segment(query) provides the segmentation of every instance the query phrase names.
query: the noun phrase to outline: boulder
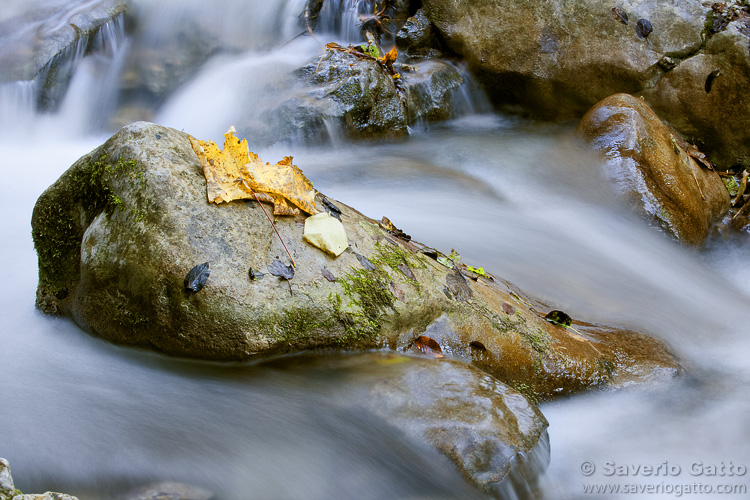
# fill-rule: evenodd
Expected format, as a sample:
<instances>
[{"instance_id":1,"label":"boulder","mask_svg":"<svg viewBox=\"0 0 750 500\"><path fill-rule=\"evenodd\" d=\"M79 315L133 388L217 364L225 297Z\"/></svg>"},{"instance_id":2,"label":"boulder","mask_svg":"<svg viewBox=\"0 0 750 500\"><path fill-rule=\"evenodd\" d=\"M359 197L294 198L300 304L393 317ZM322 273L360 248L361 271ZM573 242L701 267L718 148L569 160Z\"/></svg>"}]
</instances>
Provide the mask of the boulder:
<instances>
[{"instance_id":1,"label":"boulder","mask_svg":"<svg viewBox=\"0 0 750 500\"><path fill-rule=\"evenodd\" d=\"M654 111L642 100L626 94L618 94L609 97L596 104L582 119L577 128L577 134L595 149L604 153L606 173L619 193L631 202L638 212L669 234L690 245L700 245L708 235L710 229L729 209L729 194L717 173L699 165L684 149L677 133L661 121Z\"/></svg>"},{"instance_id":2,"label":"boulder","mask_svg":"<svg viewBox=\"0 0 750 500\"><path fill-rule=\"evenodd\" d=\"M322 370L334 371L336 379L347 378L347 383L337 402L348 409L360 409L381 418L415 441L426 443L454 462L465 478L484 491L498 498L513 498L526 492L546 469L550 459L548 424L541 412L522 394L478 369L456 361L445 359L431 359L382 351L351 355L332 360L318 356L299 356L292 360L320 376Z\"/></svg>"},{"instance_id":3,"label":"boulder","mask_svg":"<svg viewBox=\"0 0 750 500\"><path fill-rule=\"evenodd\" d=\"M440 46L440 42L437 32L432 24L425 14L423 9L418 9L414 16L409 17L401 28L396 34L395 42L398 49L410 56L419 57L434 57L443 54L438 48Z\"/></svg>"},{"instance_id":4,"label":"boulder","mask_svg":"<svg viewBox=\"0 0 750 500\"><path fill-rule=\"evenodd\" d=\"M595 0L557 0L553 2L460 0L425 0L422 8L449 48L465 58L470 69L484 85L497 105L517 105L539 117L550 119L578 118L595 103L614 93L641 94L684 135L701 144L724 169L736 164L749 165L750 132L744 120L748 105L743 96L750 92L747 19L742 18L730 24L726 32L715 33L707 26L714 12L699 0L658 2L629 0L609 4ZM715 79L716 88L708 93L704 90L707 77L715 69L721 69L721 75Z\"/></svg>"},{"instance_id":5,"label":"boulder","mask_svg":"<svg viewBox=\"0 0 750 500\"><path fill-rule=\"evenodd\" d=\"M750 92L750 18L730 23L726 30L711 36L702 52L684 61L663 77L656 86L643 94L661 117L690 139L700 143L703 149L708 153L711 161L723 167L739 166L750 167L750 129L747 125L746 117L750 116L750 101L747 97Z\"/></svg>"},{"instance_id":6,"label":"boulder","mask_svg":"<svg viewBox=\"0 0 750 500\"><path fill-rule=\"evenodd\" d=\"M393 139L407 136L406 107L391 75L374 59L355 55L342 50L327 49L321 57L300 71L300 75L313 90L310 95L317 100L323 100L329 103L330 117L338 119L346 136L353 139Z\"/></svg>"},{"instance_id":7,"label":"boulder","mask_svg":"<svg viewBox=\"0 0 750 500\"><path fill-rule=\"evenodd\" d=\"M32 233L39 260L38 306L43 312L71 316L82 328L116 343L139 346L173 355L216 360L245 360L273 354L325 347L358 348L379 346L411 350L415 337L439 329L450 337L448 356L476 362L492 374L547 396L612 383L629 364L658 364L672 376L680 366L664 345L652 339L649 349L659 355L644 354L643 342L632 335L611 335L594 327L583 333L545 321L545 306L532 302L502 280L477 274L409 238L390 224L368 218L343 203L316 195L317 210L337 206L350 246L336 258L303 240L304 217L280 217L276 225L297 265L289 281L269 274L269 266L278 259L277 268L290 262L258 203L241 200L219 205L207 203L205 176L186 134L142 121L122 129L100 147L80 159L39 197L32 216ZM186 289L185 278L191 269L207 262L210 274L203 288ZM487 352L479 356L470 344L475 340L484 343Z\"/></svg>"},{"instance_id":8,"label":"boulder","mask_svg":"<svg viewBox=\"0 0 750 500\"><path fill-rule=\"evenodd\" d=\"M399 73L398 84L392 77L390 72L374 59L336 49L328 49L324 55L297 71L299 85L289 91L290 97L277 105L256 113L245 113L237 127L257 144L271 144L281 141L291 141L304 144L318 145L342 136L350 140L383 140L404 138L408 135L408 127L416 122L445 120L455 115L456 94L464 80L457 68L444 61L426 60L407 65L394 64Z\"/></svg>"}]
</instances>

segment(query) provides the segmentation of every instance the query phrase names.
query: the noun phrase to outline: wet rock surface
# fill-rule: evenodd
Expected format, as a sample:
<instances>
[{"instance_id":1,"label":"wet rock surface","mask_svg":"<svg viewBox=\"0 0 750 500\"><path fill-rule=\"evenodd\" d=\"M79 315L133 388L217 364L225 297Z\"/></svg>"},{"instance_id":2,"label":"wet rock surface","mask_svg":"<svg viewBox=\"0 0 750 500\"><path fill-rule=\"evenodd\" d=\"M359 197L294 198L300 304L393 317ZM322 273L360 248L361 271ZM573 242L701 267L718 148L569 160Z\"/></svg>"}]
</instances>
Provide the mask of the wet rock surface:
<instances>
[{"instance_id":1,"label":"wet rock surface","mask_svg":"<svg viewBox=\"0 0 750 500\"><path fill-rule=\"evenodd\" d=\"M578 135L595 149L602 152L606 159L606 175L610 177L617 191L624 197L648 220L680 240L693 245L700 245L707 237L710 229L729 209L729 194L717 173L699 165L680 145L677 134L661 121L654 111L642 100L626 94L618 94L605 99L592 108L582 119L577 130Z\"/></svg>"},{"instance_id":2,"label":"wet rock surface","mask_svg":"<svg viewBox=\"0 0 750 500\"><path fill-rule=\"evenodd\" d=\"M509 283L473 275L464 266L454 270L435 260L436 255L388 225L368 218L343 203L329 199L338 209L351 246L336 259L303 240L304 217L280 217L276 225L297 265L293 278L287 281L263 272L277 258L287 264L286 253L258 205L244 200L219 206L206 202L206 180L185 133L142 122L126 127L74 165L39 198L32 217L33 236L39 259L38 307L45 312L70 316L86 330L117 343L138 346L178 356L218 360L239 360L322 347L356 348L378 346L407 349L411 340L440 326L451 335L449 355L463 360L472 355L471 341L482 341L488 350L476 364L503 380L526 385L543 396L610 384L620 371L639 364L642 358L674 375L680 366L662 343L651 341L655 357L643 356L627 335L602 337L594 328L584 339L575 331L544 321L545 310L522 298ZM211 272L204 286L197 292L185 290L185 278L191 269L208 261ZM326 208L319 194L315 201L320 211ZM635 378L644 383L652 377Z\"/></svg>"},{"instance_id":3,"label":"wet rock surface","mask_svg":"<svg viewBox=\"0 0 750 500\"><path fill-rule=\"evenodd\" d=\"M518 105L543 119L577 118L598 101L618 92L644 95L652 106L690 140L699 143L722 168L748 164L748 130L743 121L748 104L742 97L750 91L747 18L741 17L715 28L716 13L697 0L682 2L657 2L630 0L613 5L592 1L563 0L552 2L484 2L480 0L425 0L424 13L434 25L451 50L465 57L471 70L482 82L497 105ZM725 77L723 82L717 77L712 91L706 92L707 77L717 68Z\"/></svg>"},{"instance_id":4,"label":"wet rock surface","mask_svg":"<svg viewBox=\"0 0 750 500\"><path fill-rule=\"evenodd\" d=\"M429 445L451 460L468 480L484 491L502 498L504 494L520 494L513 478L522 478L526 488L531 488L549 464L549 439L546 429L548 424L541 412L520 393L480 370L460 362L446 359L431 359L382 351L344 356L333 359L310 355L303 355L281 361L299 366L321 378L329 371L347 382L338 403L348 409L360 409L379 417L401 431L409 438Z\"/></svg>"}]
</instances>

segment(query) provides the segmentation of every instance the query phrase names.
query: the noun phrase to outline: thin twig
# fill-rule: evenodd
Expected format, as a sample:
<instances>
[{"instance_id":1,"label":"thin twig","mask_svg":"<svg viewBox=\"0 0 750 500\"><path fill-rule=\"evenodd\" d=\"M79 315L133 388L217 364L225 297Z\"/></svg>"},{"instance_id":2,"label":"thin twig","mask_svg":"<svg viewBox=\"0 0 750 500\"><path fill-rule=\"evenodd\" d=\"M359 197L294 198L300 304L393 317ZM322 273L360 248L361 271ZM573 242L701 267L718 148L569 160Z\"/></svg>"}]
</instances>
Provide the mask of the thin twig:
<instances>
[{"instance_id":1,"label":"thin twig","mask_svg":"<svg viewBox=\"0 0 750 500\"><path fill-rule=\"evenodd\" d=\"M243 179L243 184L249 189L253 196L260 206L267 218L271 224L278 237L280 241L290 258L293 267L297 267L291 254L279 233L273 221L259 199L254 191L247 184Z\"/></svg>"}]
</instances>

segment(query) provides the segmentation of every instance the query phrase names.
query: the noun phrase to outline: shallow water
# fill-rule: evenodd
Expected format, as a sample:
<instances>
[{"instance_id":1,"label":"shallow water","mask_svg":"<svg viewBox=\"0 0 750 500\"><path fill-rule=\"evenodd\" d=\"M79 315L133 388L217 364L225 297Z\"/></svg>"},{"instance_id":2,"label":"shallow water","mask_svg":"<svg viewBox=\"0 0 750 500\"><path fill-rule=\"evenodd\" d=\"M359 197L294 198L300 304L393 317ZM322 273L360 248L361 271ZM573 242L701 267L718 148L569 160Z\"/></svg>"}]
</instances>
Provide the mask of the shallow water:
<instances>
[{"instance_id":1,"label":"shallow water","mask_svg":"<svg viewBox=\"0 0 750 500\"><path fill-rule=\"evenodd\" d=\"M539 498L677 498L676 487L699 482L715 490L723 484L750 486L750 477L694 475L696 464L740 464L750 468L749 336L745 312L750 301L750 267L747 242L718 242L703 250L685 249L630 214L601 176L598 160L575 146L571 124L548 125L476 111L444 124L415 127L409 140L392 144L348 144L341 141L314 148L288 142L256 149L266 162L291 154L319 190L377 219L384 215L417 240L448 253L454 247L468 264L484 267L578 319L635 329L665 339L682 358L687 374L666 387L581 395L541 406L550 423L552 462L540 485ZM100 144L113 131L85 127L81 120L102 69L114 71L124 53L112 53L109 60L83 63L58 114L39 115L8 96L12 89L0 89L0 147L3 152L0 226L5 242L0 249L7 284L0 289L0 338L3 372L0 382L0 455L10 460L18 487L24 491L64 490L84 498L107 498L149 480L174 479L206 487L226 499L261 498L468 498L475 494L443 458L407 439L384 422L332 403L348 381L325 371L312 375L290 363L279 366L217 365L182 361L108 344L87 335L68 320L43 316L34 307L36 263L28 225L36 197L79 157ZM289 40L297 25L288 19L301 2L281 2L278 9L257 10L248 25L272 18L278 30L262 30L235 57L215 56L155 112L158 122L217 140L236 115L235 97L271 99L280 89L272 82L319 49L313 40L301 38L269 55L270 43ZM156 21L166 12L216 17L220 11L234 16L226 34L246 15L235 1L207 11L199 1L178 9L179 3L139 0L136 8ZM680 466L678 475L605 475L616 465L654 465ZM654 485L654 492L585 494L586 484ZM206 118L195 112L189 102L208 98L217 112ZM251 92L231 75L268 74ZM589 461L595 466L593 475L582 475ZM129 39L119 46L125 52L133 41ZM716 491L695 497L716 498ZM271 63L277 72L261 71Z\"/></svg>"}]
</instances>

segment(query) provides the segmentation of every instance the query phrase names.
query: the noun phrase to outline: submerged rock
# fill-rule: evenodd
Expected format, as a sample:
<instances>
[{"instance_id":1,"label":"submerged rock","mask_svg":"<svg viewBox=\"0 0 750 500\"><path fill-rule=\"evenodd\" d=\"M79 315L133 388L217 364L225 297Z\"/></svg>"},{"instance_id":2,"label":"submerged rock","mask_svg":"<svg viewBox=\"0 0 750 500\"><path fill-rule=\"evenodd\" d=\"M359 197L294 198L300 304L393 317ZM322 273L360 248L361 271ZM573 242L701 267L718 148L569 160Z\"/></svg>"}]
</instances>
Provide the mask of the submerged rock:
<instances>
[{"instance_id":1,"label":"submerged rock","mask_svg":"<svg viewBox=\"0 0 750 500\"><path fill-rule=\"evenodd\" d=\"M337 380L345 380L336 403L348 409L360 409L381 418L401 431L409 438L429 445L451 460L471 483L499 498L522 498L546 469L550 459L548 424L541 412L522 394L478 369L456 361L445 359L431 359L388 352L371 352L334 358L310 355L303 355L279 361L300 365L308 372L324 378L326 371L334 372ZM274 359L267 364L273 367Z\"/></svg>"},{"instance_id":2,"label":"submerged rock","mask_svg":"<svg viewBox=\"0 0 750 500\"><path fill-rule=\"evenodd\" d=\"M618 192L630 201L643 216L680 240L693 245L700 245L708 235L710 228L729 210L729 194L717 173L699 165L680 145L677 134L664 124L645 102L627 94L617 94L604 99L592 108L582 119L577 130L579 136L606 157L607 174L612 180Z\"/></svg>"},{"instance_id":3,"label":"submerged rock","mask_svg":"<svg viewBox=\"0 0 750 500\"><path fill-rule=\"evenodd\" d=\"M393 227L366 217L342 202L315 197L320 212L333 203L346 231L350 247L336 258L303 240L304 217L279 217L277 228L297 264L291 280L268 275L261 278L247 270L264 270L277 259L288 265L286 253L257 203L243 200L220 205L207 203L205 176L186 134L142 121L122 129L99 148L79 159L37 202L32 218L32 232L39 259L38 307L45 312L70 316L86 330L117 343L139 346L173 355L216 360L244 360L266 355L325 347L357 348L379 346L408 349L410 340L439 328L451 336L447 356L465 359L474 349L469 343L480 340L488 349L483 358L471 361L504 380L522 384L545 395L604 385L616 380L621 369L658 359L665 372L676 373L679 366L663 344L652 340L646 353L626 335L603 337L594 329L583 338L574 331L545 321L544 313L506 283L472 274L465 268L453 269L436 260L438 256ZM185 275L198 264L210 264L211 275L198 293L185 290ZM503 304L513 304L514 313L509 314Z\"/></svg>"}]
</instances>

